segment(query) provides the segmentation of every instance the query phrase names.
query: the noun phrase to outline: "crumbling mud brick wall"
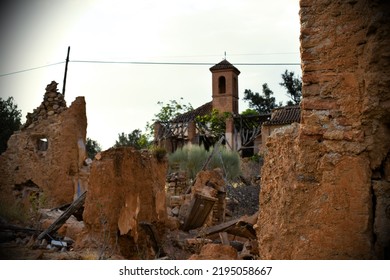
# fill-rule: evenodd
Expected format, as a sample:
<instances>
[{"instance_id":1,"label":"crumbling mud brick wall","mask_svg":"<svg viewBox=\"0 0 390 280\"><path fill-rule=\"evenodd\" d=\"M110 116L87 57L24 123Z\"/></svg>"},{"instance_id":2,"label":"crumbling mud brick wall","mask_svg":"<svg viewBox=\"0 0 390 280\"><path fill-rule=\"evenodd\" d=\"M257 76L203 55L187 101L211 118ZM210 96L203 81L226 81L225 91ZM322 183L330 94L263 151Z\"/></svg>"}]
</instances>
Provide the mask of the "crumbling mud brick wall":
<instances>
[{"instance_id":1,"label":"crumbling mud brick wall","mask_svg":"<svg viewBox=\"0 0 390 280\"><path fill-rule=\"evenodd\" d=\"M42 104L32 113L28 114L26 123L21 130L14 133L8 141L8 148L0 157L0 203L8 206L15 201L17 207L24 205L28 208L33 200L38 199L40 203L44 202L46 207L56 206L72 202L74 196L80 169L86 156L85 149L85 143L87 123L85 101L83 97L77 97L68 109L63 97L57 90L57 83L53 82L47 86Z\"/></svg>"},{"instance_id":2,"label":"crumbling mud brick wall","mask_svg":"<svg viewBox=\"0 0 390 280\"><path fill-rule=\"evenodd\" d=\"M262 174L258 228L258 240L261 259L374 259L390 258L390 66L390 5L389 1L369 0L337 1L323 0L300 0L301 38L301 53L303 76L303 93L301 123L280 130L272 135L266 145L267 149Z\"/></svg>"},{"instance_id":3,"label":"crumbling mud brick wall","mask_svg":"<svg viewBox=\"0 0 390 280\"><path fill-rule=\"evenodd\" d=\"M79 246L92 245L105 246L127 258L151 258L159 252L148 252L144 248L154 248L149 234L139 225L143 223L152 224L158 234L165 230L165 223L167 219L165 188L165 182L167 167L166 161L160 161L148 151L141 152L129 147L123 147L108 150L101 153L101 159L92 163L88 189L83 217L87 230L87 234L79 240Z\"/></svg>"}]
</instances>

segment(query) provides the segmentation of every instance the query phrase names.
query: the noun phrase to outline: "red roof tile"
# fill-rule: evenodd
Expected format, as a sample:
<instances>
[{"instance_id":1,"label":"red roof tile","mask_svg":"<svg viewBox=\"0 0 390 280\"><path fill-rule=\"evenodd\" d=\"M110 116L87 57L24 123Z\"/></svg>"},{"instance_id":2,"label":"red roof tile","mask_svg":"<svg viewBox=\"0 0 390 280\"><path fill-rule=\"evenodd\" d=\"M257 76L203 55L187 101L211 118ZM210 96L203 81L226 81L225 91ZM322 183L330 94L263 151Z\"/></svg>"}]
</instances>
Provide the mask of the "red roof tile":
<instances>
[{"instance_id":1,"label":"red roof tile","mask_svg":"<svg viewBox=\"0 0 390 280\"><path fill-rule=\"evenodd\" d=\"M295 105L297 106L290 106L280 107L273 110L271 115L271 119L268 121L263 124L265 125L271 126L274 125L281 125L290 124L296 122L300 123L300 109L299 105Z\"/></svg>"},{"instance_id":2,"label":"red roof tile","mask_svg":"<svg viewBox=\"0 0 390 280\"><path fill-rule=\"evenodd\" d=\"M240 71L233 65L225 59L223 60L217 64L211 67L210 70L212 72L217 70L221 70L232 69L238 74L240 74Z\"/></svg>"},{"instance_id":3,"label":"red roof tile","mask_svg":"<svg viewBox=\"0 0 390 280\"><path fill-rule=\"evenodd\" d=\"M212 103L211 101L209 102L204 104L197 108L193 110L180 115L171 121L173 122L188 122L194 120L195 120L196 116L203 116L212 112Z\"/></svg>"}]
</instances>

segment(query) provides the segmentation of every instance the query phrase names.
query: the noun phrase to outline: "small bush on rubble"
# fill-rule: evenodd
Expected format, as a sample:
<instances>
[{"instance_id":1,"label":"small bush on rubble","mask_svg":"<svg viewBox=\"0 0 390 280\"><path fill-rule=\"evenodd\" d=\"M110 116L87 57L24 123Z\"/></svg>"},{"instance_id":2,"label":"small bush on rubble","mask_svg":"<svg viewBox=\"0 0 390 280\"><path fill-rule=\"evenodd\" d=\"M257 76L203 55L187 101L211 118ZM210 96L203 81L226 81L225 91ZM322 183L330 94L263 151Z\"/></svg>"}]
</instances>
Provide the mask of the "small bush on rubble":
<instances>
[{"instance_id":1,"label":"small bush on rubble","mask_svg":"<svg viewBox=\"0 0 390 280\"><path fill-rule=\"evenodd\" d=\"M202 168L206 161L213 151L211 148L208 152L203 146L191 145L186 145L168 156L168 158L170 169L174 166L178 167L181 171L186 171L189 177L190 178L194 179L196 175ZM237 177L241 174L240 165L240 158L238 153L234 151L229 150L224 147L220 147L216 153L215 152L208 165L208 169L220 168L224 171L226 179L231 180Z\"/></svg>"},{"instance_id":2,"label":"small bush on rubble","mask_svg":"<svg viewBox=\"0 0 390 280\"><path fill-rule=\"evenodd\" d=\"M156 146L152 146L150 149L150 150L156 159L160 162L164 161L164 160L166 157L167 152L165 148L160 147Z\"/></svg>"}]
</instances>

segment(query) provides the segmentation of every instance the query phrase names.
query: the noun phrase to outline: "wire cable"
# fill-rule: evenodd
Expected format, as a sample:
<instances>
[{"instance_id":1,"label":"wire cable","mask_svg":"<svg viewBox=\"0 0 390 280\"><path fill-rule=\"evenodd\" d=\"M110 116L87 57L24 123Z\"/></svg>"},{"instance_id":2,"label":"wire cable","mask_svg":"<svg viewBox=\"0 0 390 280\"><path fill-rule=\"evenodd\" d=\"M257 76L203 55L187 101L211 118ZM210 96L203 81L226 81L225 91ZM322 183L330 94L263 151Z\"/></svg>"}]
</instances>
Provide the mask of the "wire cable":
<instances>
[{"instance_id":1,"label":"wire cable","mask_svg":"<svg viewBox=\"0 0 390 280\"><path fill-rule=\"evenodd\" d=\"M69 60L69 62L74 63L80 63L103 64L123 64L146 65L168 65L189 66L210 66L215 65L215 63L207 62L168 62L146 61L120 61L88 60ZM288 62L276 63L272 62L270 63L234 63L234 65L241 66L286 66L301 65L301 63ZM4 74L0 74L0 77L2 77L20 73L39 69L61 64L65 63L65 61L61 61L63 62L59 62L45 65L27 69L17 71Z\"/></svg>"},{"instance_id":2,"label":"wire cable","mask_svg":"<svg viewBox=\"0 0 390 280\"><path fill-rule=\"evenodd\" d=\"M144 61L114 61L92 60L70 60L70 62L79 63L86 63L107 64L131 64L152 65L182 65L195 66L200 65L198 66L211 65L215 65L215 61L214 63L206 62L166 62ZM301 63L288 62L284 62L282 63L234 63L234 65L245 66L270 66L291 65L301 65Z\"/></svg>"},{"instance_id":3,"label":"wire cable","mask_svg":"<svg viewBox=\"0 0 390 280\"><path fill-rule=\"evenodd\" d=\"M20 73L30 71L36 70L42 68L48 67L61 64L65 63L64 60L63 62L59 62L45 65L32 68L21 70L17 71L4 74L0 74L0 77L2 77L6 76Z\"/></svg>"}]
</instances>

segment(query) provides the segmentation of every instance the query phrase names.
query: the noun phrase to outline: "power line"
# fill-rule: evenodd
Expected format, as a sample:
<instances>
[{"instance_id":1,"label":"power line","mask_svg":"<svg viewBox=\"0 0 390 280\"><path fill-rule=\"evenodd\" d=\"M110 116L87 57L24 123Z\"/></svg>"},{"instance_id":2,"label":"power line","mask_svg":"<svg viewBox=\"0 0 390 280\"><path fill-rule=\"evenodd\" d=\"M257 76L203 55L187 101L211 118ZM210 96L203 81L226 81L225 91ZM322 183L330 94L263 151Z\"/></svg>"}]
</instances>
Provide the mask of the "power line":
<instances>
[{"instance_id":1,"label":"power line","mask_svg":"<svg viewBox=\"0 0 390 280\"><path fill-rule=\"evenodd\" d=\"M87 60L71 60L68 62L75 63L80 63L103 64L123 64L146 65L167 65L190 66L210 66L215 65L215 62L211 63L212 62L168 62L146 61L121 61ZM300 63L282 62L284 63L234 63L234 65L241 66L287 66L300 65ZM42 68L48 67L65 63L66 62L59 62L36 67L17 71L4 74L0 74L0 77L8 76L9 75L18 74L24 72L36 70Z\"/></svg>"},{"instance_id":2,"label":"power line","mask_svg":"<svg viewBox=\"0 0 390 280\"><path fill-rule=\"evenodd\" d=\"M85 63L106 64L128 64L149 65L213 65L216 63L196 62L163 62L143 61L112 61L92 60L70 60L70 62L79 63Z\"/></svg>"},{"instance_id":3,"label":"power line","mask_svg":"<svg viewBox=\"0 0 390 280\"><path fill-rule=\"evenodd\" d=\"M201 66L205 66L215 65L215 62L212 63L208 62L166 62L144 61L114 61L92 60L70 60L70 62L81 63L85 63L106 64L130 64L151 65L176 65ZM300 63L292 63L284 62L282 63L234 63L234 65L245 66L269 66L290 65L300 65Z\"/></svg>"},{"instance_id":4,"label":"power line","mask_svg":"<svg viewBox=\"0 0 390 280\"><path fill-rule=\"evenodd\" d=\"M17 71L4 74L0 74L0 77L16 74L29 71L36 70L42 68L48 67L64 63L66 62L56 62L58 63L54 63L45 65L32 68L21 70Z\"/></svg>"},{"instance_id":5,"label":"power line","mask_svg":"<svg viewBox=\"0 0 390 280\"><path fill-rule=\"evenodd\" d=\"M299 54L299 52L270 52L266 53L228 53L229 58L230 57L235 56L257 56L276 55L286 55ZM185 58L204 57L219 57L222 55L220 54L205 54L203 55L176 55L158 56L161 58Z\"/></svg>"}]
</instances>

